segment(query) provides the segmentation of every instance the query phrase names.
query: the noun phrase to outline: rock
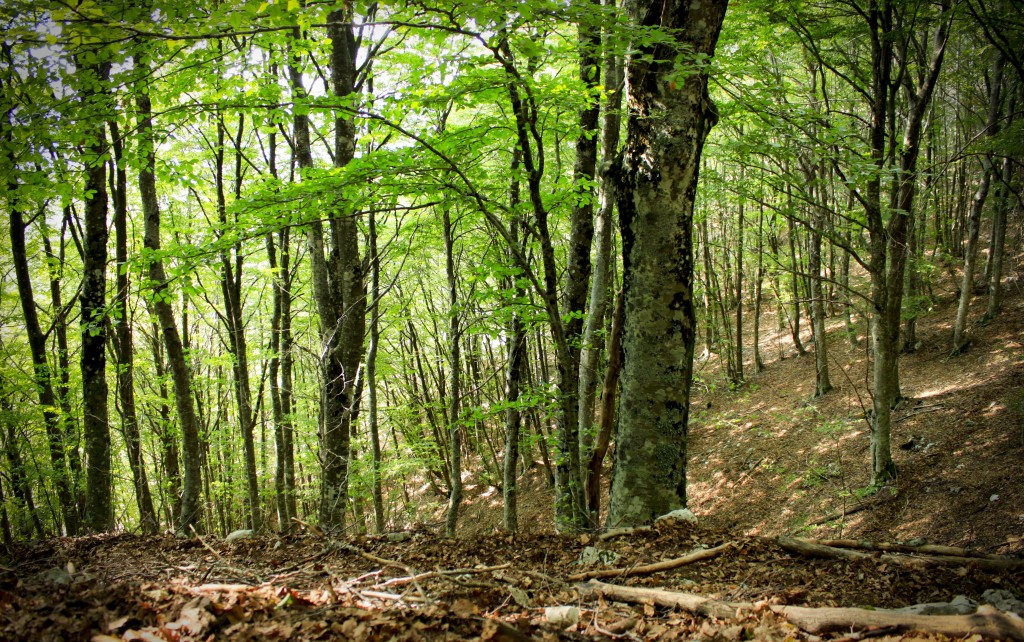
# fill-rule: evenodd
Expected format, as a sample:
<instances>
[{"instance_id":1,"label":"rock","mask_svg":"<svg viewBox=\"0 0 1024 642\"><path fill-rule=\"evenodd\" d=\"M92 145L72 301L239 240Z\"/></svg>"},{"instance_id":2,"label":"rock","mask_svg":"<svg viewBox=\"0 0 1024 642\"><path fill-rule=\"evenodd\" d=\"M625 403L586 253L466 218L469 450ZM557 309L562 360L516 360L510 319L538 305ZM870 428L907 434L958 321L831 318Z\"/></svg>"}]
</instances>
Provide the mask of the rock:
<instances>
[{"instance_id":1,"label":"rock","mask_svg":"<svg viewBox=\"0 0 1024 642\"><path fill-rule=\"evenodd\" d=\"M921 615L966 615L975 613L977 609L977 603L963 595L958 595L950 602L929 603L919 604L892 610L894 612Z\"/></svg>"},{"instance_id":2,"label":"rock","mask_svg":"<svg viewBox=\"0 0 1024 642\"><path fill-rule=\"evenodd\" d=\"M387 533L386 537L388 541L396 543L406 541L412 538L412 533L408 531L400 531L402 532Z\"/></svg>"},{"instance_id":3,"label":"rock","mask_svg":"<svg viewBox=\"0 0 1024 642\"><path fill-rule=\"evenodd\" d=\"M661 524L673 522L686 522L692 524L697 524L697 517L688 509L684 508L672 511L656 519L654 524Z\"/></svg>"},{"instance_id":4,"label":"rock","mask_svg":"<svg viewBox=\"0 0 1024 642\"><path fill-rule=\"evenodd\" d=\"M619 555L613 551L607 550L603 550L593 546L589 546L584 548L580 555L579 564L584 566L607 565L612 564L618 560Z\"/></svg>"},{"instance_id":5,"label":"rock","mask_svg":"<svg viewBox=\"0 0 1024 642\"><path fill-rule=\"evenodd\" d=\"M565 628L577 624L580 618L580 613L579 608L572 606L558 606L554 607L545 607L545 617L550 624L559 628Z\"/></svg>"},{"instance_id":6,"label":"rock","mask_svg":"<svg viewBox=\"0 0 1024 642\"><path fill-rule=\"evenodd\" d=\"M72 581L72 576L66 569L59 567L54 567L36 574L34 578L37 581L57 585L69 585Z\"/></svg>"},{"instance_id":7,"label":"rock","mask_svg":"<svg viewBox=\"0 0 1024 642\"><path fill-rule=\"evenodd\" d=\"M1014 613L1024 618L1024 602L1013 593L1004 589L988 589L982 595L982 601L1002 611Z\"/></svg>"},{"instance_id":8,"label":"rock","mask_svg":"<svg viewBox=\"0 0 1024 642\"><path fill-rule=\"evenodd\" d=\"M254 531L250 529L239 529L241 530L236 530L227 535L224 541L229 543L240 540L249 539L253 537Z\"/></svg>"}]
</instances>

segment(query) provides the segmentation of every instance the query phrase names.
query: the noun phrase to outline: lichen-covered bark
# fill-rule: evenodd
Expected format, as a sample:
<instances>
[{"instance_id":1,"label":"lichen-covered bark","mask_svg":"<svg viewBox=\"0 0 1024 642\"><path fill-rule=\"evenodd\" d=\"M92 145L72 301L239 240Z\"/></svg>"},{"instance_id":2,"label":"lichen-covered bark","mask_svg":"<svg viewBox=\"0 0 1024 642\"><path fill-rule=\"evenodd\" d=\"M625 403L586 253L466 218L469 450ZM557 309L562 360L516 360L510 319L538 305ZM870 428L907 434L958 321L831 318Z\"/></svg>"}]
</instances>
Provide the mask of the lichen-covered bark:
<instances>
[{"instance_id":1,"label":"lichen-covered bark","mask_svg":"<svg viewBox=\"0 0 1024 642\"><path fill-rule=\"evenodd\" d=\"M638 0L625 5L636 24L672 29L677 41L675 47L639 47L627 64L629 121L626 147L618 182L618 201L623 242L625 314L622 344L623 360L618 438L608 520L609 525L622 526L650 523L659 515L686 505L686 438L694 340L696 328L692 297L693 264L692 255L693 208L702 147L718 115L707 93L707 77L689 56L713 54L727 4L726 0ZM682 52L688 73L680 75L672 61Z\"/></svg>"},{"instance_id":2,"label":"lichen-covered bark","mask_svg":"<svg viewBox=\"0 0 1024 642\"><path fill-rule=\"evenodd\" d=\"M100 123L92 133L94 137L88 148L86 162L87 167L85 189L86 195L82 288L80 297L81 307L81 351L80 358L83 394L83 431L88 462L86 479L87 487L85 513L85 524L95 532L107 531L113 528L111 462L109 424L108 389L106 374L107 323L106 318L106 270L108 233L107 222L108 200L106 166L102 156L107 153L104 127ZM102 65L92 70L97 80L105 80L109 68Z\"/></svg>"},{"instance_id":3,"label":"lichen-covered bark","mask_svg":"<svg viewBox=\"0 0 1024 642\"><path fill-rule=\"evenodd\" d=\"M356 380L363 349L366 303L363 288L363 270L358 249L358 232L355 217L336 210L331 214L328 247L319 224L310 225L309 245L315 297L320 314L321 332L324 345L323 427L321 445L321 481L320 520L323 526L343 529L348 492L351 420L356 401ZM347 97L355 91L356 65L356 43L352 30L352 10L350 6L330 13L328 30L332 45L331 85L334 96ZM352 117L340 112L335 120L334 167L343 168L354 158L356 131Z\"/></svg>"}]
</instances>

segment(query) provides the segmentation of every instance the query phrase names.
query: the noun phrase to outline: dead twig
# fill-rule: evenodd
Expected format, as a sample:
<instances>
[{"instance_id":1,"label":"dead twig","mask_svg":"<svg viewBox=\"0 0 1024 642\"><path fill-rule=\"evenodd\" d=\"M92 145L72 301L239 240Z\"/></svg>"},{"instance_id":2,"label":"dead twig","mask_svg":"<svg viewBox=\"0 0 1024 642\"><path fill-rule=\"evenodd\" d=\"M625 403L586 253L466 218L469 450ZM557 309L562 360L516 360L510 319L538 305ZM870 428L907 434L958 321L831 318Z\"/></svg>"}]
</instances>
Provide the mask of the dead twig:
<instances>
[{"instance_id":1,"label":"dead twig","mask_svg":"<svg viewBox=\"0 0 1024 642\"><path fill-rule=\"evenodd\" d=\"M567 578L571 581L579 581L597 578L624 577L638 575L644 575L674 569L689 564L716 557L736 544L735 542L729 542L714 548L698 550L682 557L646 565L626 568L607 569L588 571L571 575Z\"/></svg>"}]
</instances>

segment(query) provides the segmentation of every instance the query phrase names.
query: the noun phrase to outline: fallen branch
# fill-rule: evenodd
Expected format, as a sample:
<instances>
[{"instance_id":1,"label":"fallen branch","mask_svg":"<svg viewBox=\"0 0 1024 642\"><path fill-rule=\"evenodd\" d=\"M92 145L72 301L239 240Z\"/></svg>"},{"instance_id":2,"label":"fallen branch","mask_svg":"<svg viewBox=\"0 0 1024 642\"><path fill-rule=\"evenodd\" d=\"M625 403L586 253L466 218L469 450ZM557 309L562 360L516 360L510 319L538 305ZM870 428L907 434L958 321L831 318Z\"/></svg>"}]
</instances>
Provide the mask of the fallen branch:
<instances>
[{"instance_id":1,"label":"fallen branch","mask_svg":"<svg viewBox=\"0 0 1024 642\"><path fill-rule=\"evenodd\" d=\"M977 634L987 637L1024 642L1024 621L987 605L980 606L975 614L963 615L920 615L882 610L851 608L817 608L793 606L770 605L772 611L806 632L817 635L833 632L861 629L891 629L895 631L919 631L961 638ZM755 609L754 604L746 602L729 603L698 595L651 588L618 586L592 580L576 586L582 598L592 598L599 595L611 600L681 609L693 614L721 618L733 618Z\"/></svg>"},{"instance_id":2,"label":"fallen branch","mask_svg":"<svg viewBox=\"0 0 1024 642\"><path fill-rule=\"evenodd\" d=\"M838 548L878 551L887 551L940 556L986 559L1005 561L1019 561L999 555L983 553L964 548L938 545L926 545L912 546L907 544L889 543L874 543L869 541L848 539L826 539L794 538L800 541L804 541L809 543Z\"/></svg>"},{"instance_id":3,"label":"fallen branch","mask_svg":"<svg viewBox=\"0 0 1024 642\"><path fill-rule=\"evenodd\" d=\"M630 535L638 533L650 532L654 530L652 526L642 526L638 527L624 527L611 529L597 537L597 541L605 541L622 536Z\"/></svg>"},{"instance_id":4,"label":"fallen branch","mask_svg":"<svg viewBox=\"0 0 1024 642\"><path fill-rule=\"evenodd\" d=\"M753 610L753 604L748 602L733 603L720 601L698 595L644 587L631 587L608 584L594 580L590 580L584 584L580 584L576 587L582 597L586 598L600 595L612 600L630 603L648 604L671 608L678 608L693 614L722 618L732 618L743 612Z\"/></svg>"},{"instance_id":5,"label":"fallen branch","mask_svg":"<svg viewBox=\"0 0 1024 642\"><path fill-rule=\"evenodd\" d=\"M442 571L430 571L404 577L400 577L392 578L382 583L375 585L374 588L382 588L416 582L420 580L446 576L484 573L509 568L512 563L506 563L500 565L482 568L473 568L457 569Z\"/></svg>"},{"instance_id":6,"label":"fallen branch","mask_svg":"<svg viewBox=\"0 0 1024 642\"><path fill-rule=\"evenodd\" d=\"M735 545L735 542L729 542L714 548L699 550L682 557L637 567L594 570L570 575L568 579L572 581L579 581L596 578L624 577L649 574L669 570L699 561L714 558Z\"/></svg>"},{"instance_id":7,"label":"fallen branch","mask_svg":"<svg viewBox=\"0 0 1024 642\"><path fill-rule=\"evenodd\" d=\"M1011 559L994 559L952 556L926 556L916 557L908 555L884 553L868 553L815 543L810 540L797 539L780 536L777 540L780 546L787 551L810 557L829 559L852 560L874 559L884 562L898 564L905 567L922 569L937 566L974 566L981 569L993 571L1005 571L1024 567L1024 561Z\"/></svg>"},{"instance_id":8,"label":"fallen branch","mask_svg":"<svg viewBox=\"0 0 1024 642\"><path fill-rule=\"evenodd\" d=\"M832 632L875 627L892 628L902 631L915 630L958 638L964 638L977 634L992 638L1024 641L1024 622L985 604L976 613L968 615L919 615L853 608L815 608L792 606L770 606L774 612L805 631L817 635Z\"/></svg>"}]
</instances>

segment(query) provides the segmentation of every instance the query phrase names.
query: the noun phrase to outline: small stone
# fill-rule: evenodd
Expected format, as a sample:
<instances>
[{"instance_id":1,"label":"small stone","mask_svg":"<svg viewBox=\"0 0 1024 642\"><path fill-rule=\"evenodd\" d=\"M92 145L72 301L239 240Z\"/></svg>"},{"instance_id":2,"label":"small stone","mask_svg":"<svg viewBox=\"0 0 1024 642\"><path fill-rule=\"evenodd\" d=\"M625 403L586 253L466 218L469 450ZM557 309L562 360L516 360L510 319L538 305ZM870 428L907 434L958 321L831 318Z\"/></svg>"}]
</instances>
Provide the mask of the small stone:
<instances>
[{"instance_id":1,"label":"small stone","mask_svg":"<svg viewBox=\"0 0 1024 642\"><path fill-rule=\"evenodd\" d=\"M250 529L239 529L241 530L236 530L227 535L224 541L229 543L240 540L249 539L253 537L254 531Z\"/></svg>"},{"instance_id":2,"label":"small stone","mask_svg":"<svg viewBox=\"0 0 1024 642\"><path fill-rule=\"evenodd\" d=\"M989 499L990 502L994 502L999 500L1001 495L997 494L992 494Z\"/></svg>"},{"instance_id":3,"label":"small stone","mask_svg":"<svg viewBox=\"0 0 1024 642\"><path fill-rule=\"evenodd\" d=\"M559 628L565 628L577 624L580 618L580 613L579 608L572 606L558 606L554 607L545 607L545 617L550 624Z\"/></svg>"},{"instance_id":4,"label":"small stone","mask_svg":"<svg viewBox=\"0 0 1024 642\"><path fill-rule=\"evenodd\" d=\"M66 569L59 567L54 567L36 574L35 579L39 581L56 585L66 585L70 584L72 580L72 576Z\"/></svg>"},{"instance_id":5,"label":"small stone","mask_svg":"<svg viewBox=\"0 0 1024 642\"><path fill-rule=\"evenodd\" d=\"M672 511L656 519L654 524L669 522L686 522L692 524L697 524L697 517L688 509L684 508Z\"/></svg>"},{"instance_id":6,"label":"small stone","mask_svg":"<svg viewBox=\"0 0 1024 642\"><path fill-rule=\"evenodd\" d=\"M613 551L607 550L603 550L593 546L588 546L583 549L580 555L579 564L584 566L607 565L612 564L618 560L619 555Z\"/></svg>"}]
</instances>

